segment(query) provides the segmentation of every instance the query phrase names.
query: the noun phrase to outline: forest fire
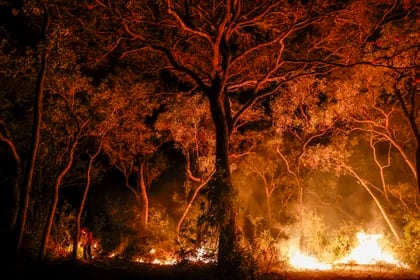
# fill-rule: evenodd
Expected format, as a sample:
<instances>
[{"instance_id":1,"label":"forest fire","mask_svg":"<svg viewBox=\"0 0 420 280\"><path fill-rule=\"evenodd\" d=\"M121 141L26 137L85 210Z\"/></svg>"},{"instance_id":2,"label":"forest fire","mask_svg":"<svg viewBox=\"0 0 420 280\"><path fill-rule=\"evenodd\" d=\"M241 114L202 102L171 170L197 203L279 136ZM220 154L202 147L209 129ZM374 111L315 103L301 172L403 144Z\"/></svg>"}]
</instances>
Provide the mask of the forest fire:
<instances>
[{"instance_id":1,"label":"forest fire","mask_svg":"<svg viewBox=\"0 0 420 280\"><path fill-rule=\"evenodd\" d=\"M18 271L21 263L33 258L34 271L40 263L66 263L56 271L69 279L100 278L96 271L116 270L171 271L190 266L196 271L205 266L223 273L214 279L255 279L258 274L292 272L298 274L320 274L347 273L357 280L357 272L420 272L420 70L420 0L348 1L233 0L217 1L162 0L158 1L52 1L19 0L0 2L0 66L0 234L3 252ZM68 265L82 267L91 273L74 272L70 278Z\"/></svg>"},{"instance_id":2,"label":"forest fire","mask_svg":"<svg viewBox=\"0 0 420 280\"><path fill-rule=\"evenodd\" d=\"M331 263L323 262L313 257L300 252L299 250L294 250L290 257L289 261L291 266L296 269L303 270L313 269L314 270L329 270L339 268L344 268L349 267L353 268L356 266L376 266L387 265L400 268L408 269L408 266L394 257L392 253L380 246L378 240L382 238L382 234L368 234L362 231L357 233L357 239L358 243L357 246L353 248L347 256Z\"/></svg>"}]
</instances>

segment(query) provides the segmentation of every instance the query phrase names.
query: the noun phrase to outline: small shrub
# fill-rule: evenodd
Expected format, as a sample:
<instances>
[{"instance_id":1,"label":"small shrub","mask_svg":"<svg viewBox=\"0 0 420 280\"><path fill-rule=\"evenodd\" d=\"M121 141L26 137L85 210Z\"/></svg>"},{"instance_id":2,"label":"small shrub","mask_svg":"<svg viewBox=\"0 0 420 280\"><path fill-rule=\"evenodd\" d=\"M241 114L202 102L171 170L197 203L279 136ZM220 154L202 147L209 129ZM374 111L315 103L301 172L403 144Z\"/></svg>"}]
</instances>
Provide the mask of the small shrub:
<instances>
[{"instance_id":1,"label":"small shrub","mask_svg":"<svg viewBox=\"0 0 420 280\"><path fill-rule=\"evenodd\" d=\"M254 242L253 247L253 255L256 263L261 271L267 272L271 269L273 265L277 264L279 259L277 250L276 246L277 242L271 234L269 230L264 230L259 233Z\"/></svg>"}]
</instances>

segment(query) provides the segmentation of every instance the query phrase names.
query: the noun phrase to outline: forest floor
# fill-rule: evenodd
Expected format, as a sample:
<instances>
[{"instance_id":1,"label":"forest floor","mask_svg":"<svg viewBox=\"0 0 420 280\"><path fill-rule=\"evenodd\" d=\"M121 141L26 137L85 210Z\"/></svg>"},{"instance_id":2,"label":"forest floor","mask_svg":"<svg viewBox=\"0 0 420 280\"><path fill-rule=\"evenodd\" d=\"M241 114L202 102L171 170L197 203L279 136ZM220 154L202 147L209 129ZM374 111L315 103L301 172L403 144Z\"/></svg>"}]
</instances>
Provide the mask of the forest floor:
<instances>
[{"instance_id":1,"label":"forest floor","mask_svg":"<svg viewBox=\"0 0 420 280\"><path fill-rule=\"evenodd\" d=\"M195 279L204 280L215 280L222 279L213 265L200 265L196 264L165 266L159 265L135 263L131 262L115 262L96 260L89 262L62 260L53 260L55 261L43 262L27 261L10 263L10 261L1 262L3 265L7 264L3 270L1 279L38 279L83 280L87 279L114 280L139 280L152 279L191 280ZM420 280L420 274L418 273L407 271L383 269L378 270L344 269L331 271L281 271L265 273L258 276L257 280L304 280L308 279L327 280L350 280L354 279L385 280L395 279L404 280Z\"/></svg>"}]
</instances>

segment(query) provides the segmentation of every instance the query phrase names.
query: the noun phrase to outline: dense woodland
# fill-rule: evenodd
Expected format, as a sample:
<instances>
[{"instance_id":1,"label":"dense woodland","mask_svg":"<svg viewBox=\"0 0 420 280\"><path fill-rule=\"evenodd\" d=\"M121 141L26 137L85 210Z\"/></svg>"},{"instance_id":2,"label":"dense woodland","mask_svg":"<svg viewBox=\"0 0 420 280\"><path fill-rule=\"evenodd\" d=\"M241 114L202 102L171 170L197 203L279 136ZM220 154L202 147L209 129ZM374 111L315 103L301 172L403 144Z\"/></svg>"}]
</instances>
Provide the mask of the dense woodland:
<instances>
[{"instance_id":1,"label":"dense woodland","mask_svg":"<svg viewBox=\"0 0 420 280\"><path fill-rule=\"evenodd\" d=\"M149 0L131 1L0 0L0 138L1 232L9 253L17 257L28 256L41 260L62 257L80 259L79 241L83 225L91 228L100 248L97 255L115 252L122 258L147 257L152 249L186 261L204 247L208 258L214 260L221 272L243 279L263 269L283 264L285 248L293 242L313 255L332 257L345 254L355 232L361 229L384 233L401 259L413 268L420 268L420 103L420 3L415 0L353 0L349 1L295 0Z\"/></svg>"}]
</instances>

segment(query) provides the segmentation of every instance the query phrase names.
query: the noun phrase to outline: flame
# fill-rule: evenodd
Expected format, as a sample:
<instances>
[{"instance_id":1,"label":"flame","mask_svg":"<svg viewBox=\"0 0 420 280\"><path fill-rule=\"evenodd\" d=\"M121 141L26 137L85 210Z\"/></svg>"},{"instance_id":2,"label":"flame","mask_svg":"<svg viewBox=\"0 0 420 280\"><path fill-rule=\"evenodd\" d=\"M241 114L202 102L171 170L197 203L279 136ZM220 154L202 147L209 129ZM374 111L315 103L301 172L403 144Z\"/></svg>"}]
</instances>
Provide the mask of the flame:
<instances>
[{"instance_id":1,"label":"flame","mask_svg":"<svg viewBox=\"0 0 420 280\"><path fill-rule=\"evenodd\" d=\"M178 262L174 259L154 259L152 262L152 264L165 265L174 265Z\"/></svg>"},{"instance_id":2,"label":"flame","mask_svg":"<svg viewBox=\"0 0 420 280\"><path fill-rule=\"evenodd\" d=\"M297 269L303 269L324 270L329 270L333 267L329 264L320 262L314 257L304 254L302 254L297 248L296 251L290 256L289 261L291 266Z\"/></svg>"},{"instance_id":3,"label":"flame","mask_svg":"<svg viewBox=\"0 0 420 280\"><path fill-rule=\"evenodd\" d=\"M146 256L142 257L134 257L131 261L142 263L148 263L160 265L173 265L177 264L179 260L173 257L172 258L173 254L164 251L160 252L161 250L159 252L153 247L149 252L149 257ZM209 253L207 249L200 247L194 256L189 256L186 260L193 262L210 263L215 261L213 258L209 257Z\"/></svg>"},{"instance_id":4,"label":"flame","mask_svg":"<svg viewBox=\"0 0 420 280\"><path fill-rule=\"evenodd\" d=\"M312 256L302 253L297 249L292 250L293 254L290 254L289 261L290 265L295 268L300 270L304 269L325 270L330 270L335 265L356 264L363 265L388 264L404 268L409 268L407 265L395 258L391 253L386 251L379 245L378 240L384 237L380 234L367 234L362 231L357 233L358 245L350 251L350 253L342 259L331 264L321 261Z\"/></svg>"},{"instance_id":5,"label":"flame","mask_svg":"<svg viewBox=\"0 0 420 280\"><path fill-rule=\"evenodd\" d=\"M210 255L208 251L204 248L202 247L198 249L195 256L191 256L187 258L187 260L193 262L210 263L215 262L215 259L208 256Z\"/></svg>"},{"instance_id":6,"label":"flame","mask_svg":"<svg viewBox=\"0 0 420 280\"><path fill-rule=\"evenodd\" d=\"M354 263L364 265L369 265L381 263L385 263L407 268L407 265L396 259L394 257L391 253L386 251L379 246L378 240L384 237L380 234L367 234L362 231L357 233L358 246L353 249L347 256L337 262L342 264L349 263Z\"/></svg>"},{"instance_id":7,"label":"flame","mask_svg":"<svg viewBox=\"0 0 420 280\"><path fill-rule=\"evenodd\" d=\"M160 250L159 252L154 248L153 248L149 250L149 256L137 257L132 258L132 261L142 263L148 263L160 265L174 265L178 262L175 258L171 257L171 254Z\"/></svg>"}]
</instances>

